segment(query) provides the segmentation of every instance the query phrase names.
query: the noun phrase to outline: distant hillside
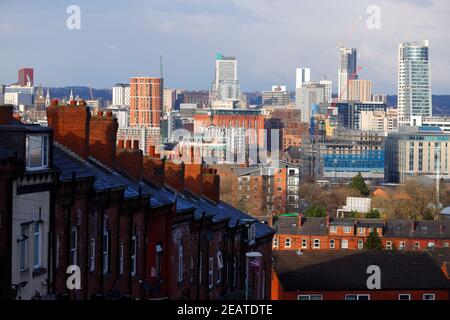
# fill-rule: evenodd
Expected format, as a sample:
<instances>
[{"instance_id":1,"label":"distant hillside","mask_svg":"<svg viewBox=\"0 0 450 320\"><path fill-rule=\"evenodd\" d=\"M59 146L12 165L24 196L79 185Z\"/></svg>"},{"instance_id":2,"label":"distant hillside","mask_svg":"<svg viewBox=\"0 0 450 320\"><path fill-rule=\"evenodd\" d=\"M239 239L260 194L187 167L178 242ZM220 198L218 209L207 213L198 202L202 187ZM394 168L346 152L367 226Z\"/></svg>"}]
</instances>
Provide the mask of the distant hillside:
<instances>
[{"instance_id":1,"label":"distant hillside","mask_svg":"<svg viewBox=\"0 0 450 320\"><path fill-rule=\"evenodd\" d=\"M433 115L438 116L450 116L450 95L433 95L432 99L433 101ZM391 106L397 106L397 97L398 96L394 95L392 96L388 96L388 104Z\"/></svg>"},{"instance_id":2,"label":"distant hillside","mask_svg":"<svg viewBox=\"0 0 450 320\"><path fill-rule=\"evenodd\" d=\"M48 88L50 91L50 97L57 99L68 99L72 89L74 97L80 96L78 97L85 100L91 100L89 87L77 86L72 87L64 87ZM98 89L92 88L93 99L103 98L105 100L112 100L112 89ZM47 91L47 88L44 88L44 95Z\"/></svg>"}]
</instances>

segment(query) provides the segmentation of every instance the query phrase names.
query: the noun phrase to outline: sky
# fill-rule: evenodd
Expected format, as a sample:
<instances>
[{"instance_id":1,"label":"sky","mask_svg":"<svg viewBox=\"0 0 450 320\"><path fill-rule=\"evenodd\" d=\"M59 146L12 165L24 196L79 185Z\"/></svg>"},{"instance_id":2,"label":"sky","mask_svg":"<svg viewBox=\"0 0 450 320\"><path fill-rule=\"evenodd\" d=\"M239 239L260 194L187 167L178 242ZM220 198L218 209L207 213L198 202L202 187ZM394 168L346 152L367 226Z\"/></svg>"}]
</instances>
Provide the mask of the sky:
<instances>
[{"instance_id":1,"label":"sky","mask_svg":"<svg viewBox=\"0 0 450 320\"><path fill-rule=\"evenodd\" d=\"M214 78L215 54L220 53L238 58L238 72L242 91L269 90L272 85L286 85L290 91L295 88L295 67L310 67L313 80L318 81L325 77L334 82L334 91L337 92L338 47L342 45L359 49L360 79L372 79L373 93L395 94L397 89L397 59L399 42L430 40L430 46L433 94L450 94L450 1L446 0L126 0L69 0L0 0L0 83L8 84L17 81L17 69L21 67L35 67L35 82L47 86L87 85L97 88L111 88L115 83L128 82L130 76L160 76L160 56L163 56L163 70L166 88L209 89ZM67 29L66 22L70 15L66 11L71 4L80 7L81 29ZM371 16L366 9L374 5L380 9L380 29L368 29L366 22Z\"/></svg>"}]
</instances>

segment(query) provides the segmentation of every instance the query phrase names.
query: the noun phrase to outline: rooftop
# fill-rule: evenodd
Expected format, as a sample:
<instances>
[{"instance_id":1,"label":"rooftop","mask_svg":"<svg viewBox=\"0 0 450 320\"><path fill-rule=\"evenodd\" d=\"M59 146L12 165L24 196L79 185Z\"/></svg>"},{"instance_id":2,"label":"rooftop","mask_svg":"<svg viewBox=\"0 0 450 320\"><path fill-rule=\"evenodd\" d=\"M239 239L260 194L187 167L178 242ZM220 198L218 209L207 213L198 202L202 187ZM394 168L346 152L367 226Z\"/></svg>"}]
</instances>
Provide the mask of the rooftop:
<instances>
[{"instance_id":1,"label":"rooftop","mask_svg":"<svg viewBox=\"0 0 450 320\"><path fill-rule=\"evenodd\" d=\"M450 289L450 282L441 271L440 267L427 253L382 251L331 251L309 252L298 255L296 251L280 251L275 253L273 265L282 286L285 291L310 290L328 291L349 290L367 290L366 282L368 277L367 266L376 265L381 268L381 290L405 290Z\"/></svg>"}]
</instances>

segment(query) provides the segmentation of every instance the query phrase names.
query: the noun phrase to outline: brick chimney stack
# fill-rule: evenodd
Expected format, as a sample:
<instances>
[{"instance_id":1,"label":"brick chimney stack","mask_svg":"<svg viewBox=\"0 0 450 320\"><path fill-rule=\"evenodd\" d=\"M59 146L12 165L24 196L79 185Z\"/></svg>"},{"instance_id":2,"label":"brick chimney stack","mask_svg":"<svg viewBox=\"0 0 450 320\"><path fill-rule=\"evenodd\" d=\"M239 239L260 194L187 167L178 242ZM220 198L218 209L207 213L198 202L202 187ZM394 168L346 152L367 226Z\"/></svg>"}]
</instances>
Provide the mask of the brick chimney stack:
<instances>
[{"instance_id":1,"label":"brick chimney stack","mask_svg":"<svg viewBox=\"0 0 450 320\"><path fill-rule=\"evenodd\" d=\"M172 161L167 161L165 162L164 171L164 180L165 184L179 192L183 192L185 187L185 167L184 163L178 164L177 164Z\"/></svg>"},{"instance_id":2,"label":"brick chimney stack","mask_svg":"<svg viewBox=\"0 0 450 320\"><path fill-rule=\"evenodd\" d=\"M164 178L165 171L165 167L166 159L164 158L161 159L155 152L155 146L149 146L149 156L144 157L143 170L143 178L152 183L160 187L164 186L165 176Z\"/></svg>"},{"instance_id":3,"label":"brick chimney stack","mask_svg":"<svg viewBox=\"0 0 450 320\"><path fill-rule=\"evenodd\" d=\"M220 177L217 173L216 169L209 168L204 171L203 178L203 196L204 196L213 202L218 203L220 200Z\"/></svg>"},{"instance_id":4,"label":"brick chimney stack","mask_svg":"<svg viewBox=\"0 0 450 320\"><path fill-rule=\"evenodd\" d=\"M185 165L185 185L186 189L199 196L202 196L203 190L203 172L204 170L199 153L196 153L194 147L191 147L189 155L190 156L189 160Z\"/></svg>"},{"instance_id":5,"label":"brick chimney stack","mask_svg":"<svg viewBox=\"0 0 450 320\"><path fill-rule=\"evenodd\" d=\"M12 123L13 119L13 105L0 105L0 125L9 125Z\"/></svg>"},{"instance_id":6,"label":"brick chimney stack","mask_svg":"<svg viewBox=\"0 0 450 320\"><path fill-rule=\"evenodd\" d=\"M90 128L89 147L90 155L104 164L113 168L116 155L116 139L118 127L117 119L114 117L110 111L106 112L106 116L102 111L98 111L97 115L90 118Z\"/></svg>"},{"instance_id":7,"label":"brick chimney stack","mask_svg":"<svg viewBox=\"0 0 450 320\"><path fill-rule=\"evenodd\" d=\"M48 126L54 130L54 140L68 148L86 160L89 155L89 146L90 124L91 115L88 107L83 103L77 106L60 106L58 99L53 99L47 109L47 116Z\"/></svg>"},{"instance_id":8,"label":"brick chimney stack","mask_svg":"<svg viewBox=\"0 0 450 320\"><path fill-rule=\"evenodd\" d=\"M297 224L298 228L300 228L304 225L303 224L304 215L300 213L297 218L298 219Z\"/></svg>"},{"instance_id":9,"label":"brick chimney stack","mask_svg":"<svg viewBox=\"0 0 450 320\"><path fill-rule=\"evenodd\" d=\"M118 145L116 162L115 163L115 167L123 171L136 179L141 179L143 176L143 152L139 149L139 145L137 140L133 140L133 148L123 148L123 140L119 140L119 145ZM131 141L129 141L128 145L131 145Z\"/></svg>"}]
</instances>

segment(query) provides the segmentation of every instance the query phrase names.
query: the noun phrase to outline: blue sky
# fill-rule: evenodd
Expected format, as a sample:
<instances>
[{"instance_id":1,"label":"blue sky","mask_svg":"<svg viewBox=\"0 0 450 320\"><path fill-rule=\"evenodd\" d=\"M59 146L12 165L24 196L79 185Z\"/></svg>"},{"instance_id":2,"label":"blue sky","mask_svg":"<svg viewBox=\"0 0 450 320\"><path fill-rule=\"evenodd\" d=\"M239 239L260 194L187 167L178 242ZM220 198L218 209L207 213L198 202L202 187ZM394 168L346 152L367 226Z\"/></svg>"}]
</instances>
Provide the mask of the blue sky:
<instances>
[{"instance_id":1,"label":"blue sky","mask_svg":"<svg viewBox=\"0 0 450 320\"><path fill-rule=\"evenodd\" d=\"M166 86L174 88L208 89L214 77L214 59L217 52L237 57L241 87L245 90L264 90L275 84L287 85L290 90L295 86L295 68L301 66L311 67L313 80L319 80L325 75L336 84L337 78L337 47L341 44L358 48L360 52L359 64L362 68L360 78L373 80L373 92L396 93L398 43L405 41L430 39L431 51L433 92L437 94L450 93L450 2L446 0L212 0L131 0L127 1L47 0L0 0L0 10L3 14L0 20L0 83L16 82L18 67L31 66L35 68L35 81L46 86L89 85L99 88L107 88L118 82L127 82L130 76L143 75L159 75L159 56L163 55ZM81 30L67 30L66 25L66 8L73 3L81 8ZM368 5L378 5L381 10L381 30L369 30L366 26Z\"/></svg>"}]
</instances>

